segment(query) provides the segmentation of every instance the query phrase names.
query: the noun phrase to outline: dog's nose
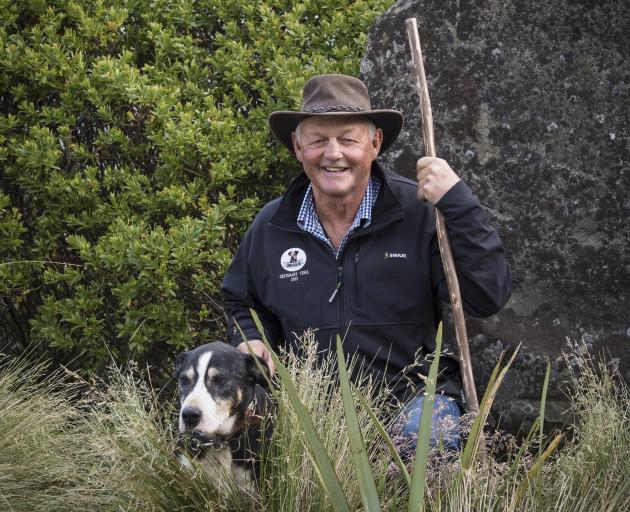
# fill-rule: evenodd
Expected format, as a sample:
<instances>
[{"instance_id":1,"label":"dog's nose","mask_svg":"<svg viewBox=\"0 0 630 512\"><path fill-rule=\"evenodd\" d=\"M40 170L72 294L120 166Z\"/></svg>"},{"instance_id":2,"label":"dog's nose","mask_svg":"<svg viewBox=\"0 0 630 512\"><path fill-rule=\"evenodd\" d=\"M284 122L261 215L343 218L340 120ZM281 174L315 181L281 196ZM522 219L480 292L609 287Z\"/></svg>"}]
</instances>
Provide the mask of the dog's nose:
<instances>
[{"instance_id":1,"label":"dog's nose","mask_svg":"<svg viewBox=\"0 0 630 512\"><path fill-rule=\"evenodd\" d=\"M186 426L190 428L196 426L199 422L202 416L201 410L197 407L188 407L181 411L183 412L181 414L182 419Z\"/></svg>"}]
</instances>

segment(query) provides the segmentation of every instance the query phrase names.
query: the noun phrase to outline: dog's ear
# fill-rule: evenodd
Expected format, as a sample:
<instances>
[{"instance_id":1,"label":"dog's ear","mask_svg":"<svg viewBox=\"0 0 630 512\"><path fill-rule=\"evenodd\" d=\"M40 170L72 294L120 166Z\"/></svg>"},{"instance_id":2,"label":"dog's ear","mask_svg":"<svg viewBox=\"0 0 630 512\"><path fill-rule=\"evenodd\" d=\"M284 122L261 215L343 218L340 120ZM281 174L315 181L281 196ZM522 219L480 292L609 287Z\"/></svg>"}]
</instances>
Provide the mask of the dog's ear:
<instances>
[{"instance_id":1,"label":"dog's ear","mask_svg":"<svg viewBox=\"0 0 630 512\"><path fill-rule=\"evenodd\" d=\"M249 354L243 354L246 363L248 376L257 384L266 389L269 387L270 372L266 362L260 357ZM257 364L254 358L258 359L260 366Z\"/></svg>"},{"instance_id":2,"label":"dog's ear","mask_svg":"<svg viewBox=\"0 0 630 512\"><path fill-rule=\"evenodd\" d=\"M175 378L177 378L182 370L184 366L185 362L187 358L188 352L181 352L183 353L179 353L176 357L175 364L175 368L173 376Z\"/></svg>"}]
</instances>

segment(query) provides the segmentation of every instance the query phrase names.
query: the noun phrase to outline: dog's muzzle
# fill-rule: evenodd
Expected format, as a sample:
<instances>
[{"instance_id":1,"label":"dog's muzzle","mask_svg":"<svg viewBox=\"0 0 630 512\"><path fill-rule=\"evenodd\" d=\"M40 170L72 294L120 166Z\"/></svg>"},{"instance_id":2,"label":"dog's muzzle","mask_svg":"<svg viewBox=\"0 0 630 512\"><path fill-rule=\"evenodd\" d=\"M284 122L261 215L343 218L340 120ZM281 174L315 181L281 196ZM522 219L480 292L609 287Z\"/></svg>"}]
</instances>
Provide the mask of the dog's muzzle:
<instances>
[{"instance_id":1,"label":"dog's muzzle","mask_svg":"<svg viewBox=\"0 0 630 512\"><path fill-rule=\"evenodd\" d=\"M177 448L186 451L195 458L203 457L209 450L220 451L224 449L229 449L232 453L240 449L240 436L235 437L216 434L208 436L198 432L192 431L180 432L177 438ZM191 428L198 424L201 418L201 410L196 407L191 407L183 410L181 414L183 420L187 427ZM246 424L257 424L261 422L262 417L256 414L257 401L255 396L249 404L245 412Z\"/></svg>"}]
</instances>

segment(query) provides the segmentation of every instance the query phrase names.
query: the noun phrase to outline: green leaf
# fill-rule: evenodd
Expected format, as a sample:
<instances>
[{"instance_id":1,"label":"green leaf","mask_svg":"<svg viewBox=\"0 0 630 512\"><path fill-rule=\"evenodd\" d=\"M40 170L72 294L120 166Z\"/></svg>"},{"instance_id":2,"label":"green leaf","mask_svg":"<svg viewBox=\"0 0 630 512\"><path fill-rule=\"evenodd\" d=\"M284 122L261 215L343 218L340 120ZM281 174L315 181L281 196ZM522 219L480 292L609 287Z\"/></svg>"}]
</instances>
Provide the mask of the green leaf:
<instances>
[{"instance_id":1,"label":"green leaf","mask_svg":"<svg viewBox=\"0 0 630 512\"><path fill-rule=\"evenodd\" d=\"M425 510L424 501L424 497L426 485L426 476L432 427L433 405L434 407L439 361L441 352L442 338L442 322L439 323L436 338L436 347L426 383L425 391L417 440L409 497L408 512L420 512Z\"/></svg>"},{"instance_id":2,"label":"green leaf","mask_svg":"<svg viewBox=\"0 0 630 512\"><path fill-rule=\"evenodd\" d=\"M523 441L516 455L508 472L503 480L504 484L511 485L512 478L517 472L523 457L531 442L531 440L535 432L539 429L540 425L540 418L536 418L533 423L526 437Z\"/></svg>"},{"instance_id":3,"label":"green leaf","mask_svg":"<svg viewBox=\"0 0 630 512\"><path fill-rule=\"evenodd\" d=\"M480 405L479 413L474 421L467 441L461 457L461 466L462 470L470 469L477 453L479 452L483 442L483 427L485 424L496 395L504 377L515 358L520 348L520 343L506 365L499 371L502 357L500 358L492 374L485 393Z\"/></svg>"},{"instance_id":4,"label":"green leaf","mask_svg":"<svg viewBox=\"0 0 630 512\"><path fill-rule=\"evenodd\" d=\"M354 394L358 399L364 409L368 414L373 424L388 448L393 461L395 462L404 477L407 484L409 487L411 484L411 479L408 471L398 452L385 428L372 409L367 402L365 398L357 388L353 386L353 390Z\"/></svg>"},{"instance_id":5,"label":"green leaf","mask_svg":"<svg viewBox=\"0 0 630 512\"><path fill-rule=\"evenodd\" d=\"M534 480L539 473L544 463L557 448L563 437L562 435L557 435L553 440L545 451L538 456L535 462L525 476L516 491L514 495L512 510L517 510L532 480Z\"/></svg>"},{"instance_id":6,"label":"green leaf","mask_svg":"<svg viewBox=\"0 0 630 512\"><path fill-rule=\"evenodd\" d=\"M337 360L338 364L340 385L342 393L346 424L349 440L364 510L368 512L381 510L380 502L376 486L372 472L355 408L355 403L353 399L345 359L342 348L341 337L337 334Z\"/></svg>"},{"instance_id":7,"label":"green leaf","mask_svg":"<svg viewBox=\"0 0 630 512\"><path fill-rule=\"evenodd\" d=\"M548 359L544 381L540 405L539 420L540 425L539 438L539 454L542 454L544 435L544 423L545 413L546 401L551 370L551 363Z\"/></svg>"}]
</instances>

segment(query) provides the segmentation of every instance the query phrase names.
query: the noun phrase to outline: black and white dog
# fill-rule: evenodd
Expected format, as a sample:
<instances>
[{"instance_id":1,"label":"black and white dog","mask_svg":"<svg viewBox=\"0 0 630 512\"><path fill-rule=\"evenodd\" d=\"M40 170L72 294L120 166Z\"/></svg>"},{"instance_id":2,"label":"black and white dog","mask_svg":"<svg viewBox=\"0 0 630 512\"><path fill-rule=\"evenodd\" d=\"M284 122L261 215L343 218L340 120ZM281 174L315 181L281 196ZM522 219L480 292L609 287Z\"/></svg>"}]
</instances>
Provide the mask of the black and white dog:
<instances>
[{"instance_id":1,"label":"black and white dog","mask_svg":"<svg viewBox=\"0 0 630 512\"><path fill-rule=\"evenodd\" d=\"M176 358L175 377L178 383L180 402L179 422L180 446L185 451L179 455L184 464L190 465L187 456L193 456L201 463L210 477L222 483L226 473L231 473L237 486L246 492L253 492L253 480L258 472L261 416L266 412L267 402L268 370L265 362L258 358L267 375L262 372L252 355L239 352L236 348L221 342L214 342L180 354ZM269 437L269 428L265 433Z\"/></svg>"}]
</instances>

